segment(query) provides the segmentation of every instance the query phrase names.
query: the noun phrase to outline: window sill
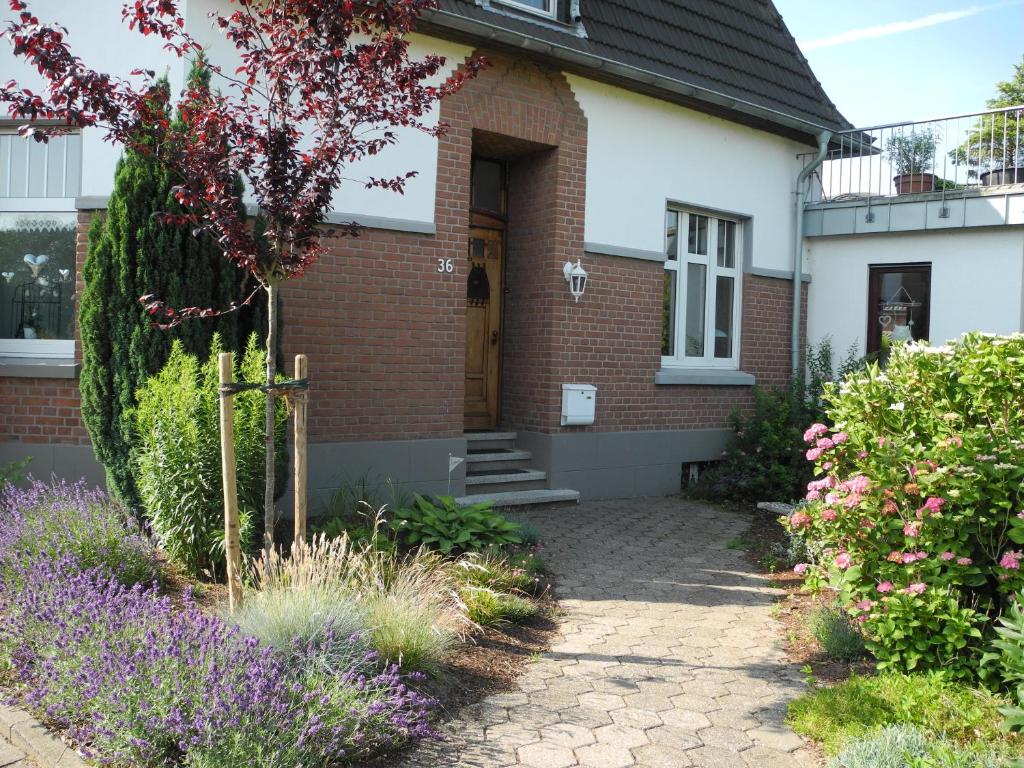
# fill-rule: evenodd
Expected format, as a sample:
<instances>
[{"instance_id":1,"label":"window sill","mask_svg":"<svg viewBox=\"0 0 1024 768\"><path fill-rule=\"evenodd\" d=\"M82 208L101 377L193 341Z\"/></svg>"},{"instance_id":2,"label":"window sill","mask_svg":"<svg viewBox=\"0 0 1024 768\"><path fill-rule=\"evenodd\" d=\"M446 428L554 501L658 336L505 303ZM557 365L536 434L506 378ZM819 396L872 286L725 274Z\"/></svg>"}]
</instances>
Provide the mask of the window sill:
<instances>
[{"instance_id":1,"label":"window sill","mask_svg":"<svg viewBox=\"0 0 1024 768\"><path fill-rule=\"evenodd\" d=\"M73 358L59 358L0 356L0 378L8 377L17 378L72 379L77 379L80 366Z\"/></svg>"},{"instance_id":2,"label":"window sill","mask_svg":"<svg viewBox=\"0 0 1024 768\"><path fill-rule=\"evenodd\" d=\"M715 386L753 386L756 382L753 374L737 370L706 368L663 368L655 373L655 385L692 385Z\"/></svg>"}]
</instances>

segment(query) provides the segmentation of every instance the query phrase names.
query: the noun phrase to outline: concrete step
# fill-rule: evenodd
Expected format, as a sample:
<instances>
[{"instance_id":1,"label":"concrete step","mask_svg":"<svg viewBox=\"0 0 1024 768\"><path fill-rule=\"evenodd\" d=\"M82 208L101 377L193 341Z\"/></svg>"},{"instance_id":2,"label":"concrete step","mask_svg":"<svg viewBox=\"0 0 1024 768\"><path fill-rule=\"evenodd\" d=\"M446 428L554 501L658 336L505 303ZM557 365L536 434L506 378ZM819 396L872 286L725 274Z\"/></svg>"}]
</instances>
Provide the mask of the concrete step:
<instances>
[{"instance_id":1,"label":"concrete step","mask_svg":"<svg viewBox=\"0 0 1024 768\"><path fill-rule=\"evenodd\" d=\"M578 503L580 496L578 491L566 489L557 489L555 490L532 490L473 494L457 498L456 501L461 504L471 504L489 501L493 503L496 508L569 502Z\"/></svg>"},{"instance_id":2,"label":"concrete step","mask_svg":"<svg viewBox=\"0 0 1024 768\"><path fill-rule=\"evenodd\" d=\"M496 493L510 491L533 490L544 489L546 485L546 473L536 469L527 468L518 470L499 470L487 472L472 472L466 476L466 489L476 494Z\"/></svg>"},{"instance_id":3,"label":"concrete step","mask_svg":"<svg viewBox=\"0 0 1024 768\"><path fill-rule=\"evenodd\" d=\"M515 448L517 432L491 431L481 431L479 432L466 432L464 436L467 441L468 450L501 449L511 449Z\"/></svg>"},{"instance_id":4,"label":"concrete step","mask_svg":"<svg viewBox=\"0 0 1024 768\"><path fill-rule=\"evenodd\" d=\"M532 455L529 451L508 448L500 449L477 449L469 448L466 460L468 473L491 472L503 472L518 469L526 469Z\"/></svg>"}]
</instances>

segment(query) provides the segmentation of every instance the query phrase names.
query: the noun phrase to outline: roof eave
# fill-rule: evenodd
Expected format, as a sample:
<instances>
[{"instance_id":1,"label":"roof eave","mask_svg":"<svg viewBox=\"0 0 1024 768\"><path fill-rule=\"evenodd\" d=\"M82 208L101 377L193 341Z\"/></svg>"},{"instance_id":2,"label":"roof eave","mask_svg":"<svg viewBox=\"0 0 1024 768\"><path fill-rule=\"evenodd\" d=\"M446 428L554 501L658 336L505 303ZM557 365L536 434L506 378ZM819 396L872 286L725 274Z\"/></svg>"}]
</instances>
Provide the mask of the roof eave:
<instances>
[{"instance_id":1,"label":"roof eave","mask_svg":"<svg viewBox=\"0 0 1024 768\"><path fill-rule=\"evenodd\" d=\"M844 128L814 122L683 81L528 35L438 9L424 14L426 25L465 34L474 39L480 39L527 51L575 68L579 68L625 84L640 85L643 92L654 92L693 107L694 103L708 105L712 114L727 112L746 116L756 121L778 126L783 134L816 145L816 137L825 131L834 133Z\"/></svg>"}]
</instances>

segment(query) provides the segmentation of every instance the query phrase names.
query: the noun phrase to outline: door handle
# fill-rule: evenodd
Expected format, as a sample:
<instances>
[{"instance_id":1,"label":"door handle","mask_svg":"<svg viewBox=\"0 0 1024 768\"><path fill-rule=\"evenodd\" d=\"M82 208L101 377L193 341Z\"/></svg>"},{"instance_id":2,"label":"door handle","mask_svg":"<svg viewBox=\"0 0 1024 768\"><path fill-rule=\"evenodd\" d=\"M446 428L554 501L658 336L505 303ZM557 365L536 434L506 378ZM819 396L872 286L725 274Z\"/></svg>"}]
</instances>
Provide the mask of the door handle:
<instances>
[{"instance_id":1,"label":"door handle","mask_svg":"<svg viewBox=\"0 0 1024 768\"><path fill-rule=\"evenodd\" d=\"M499 336L498 330L493 330L491 334L491 345L497 345Z\"/></svg>"}]
</instances>

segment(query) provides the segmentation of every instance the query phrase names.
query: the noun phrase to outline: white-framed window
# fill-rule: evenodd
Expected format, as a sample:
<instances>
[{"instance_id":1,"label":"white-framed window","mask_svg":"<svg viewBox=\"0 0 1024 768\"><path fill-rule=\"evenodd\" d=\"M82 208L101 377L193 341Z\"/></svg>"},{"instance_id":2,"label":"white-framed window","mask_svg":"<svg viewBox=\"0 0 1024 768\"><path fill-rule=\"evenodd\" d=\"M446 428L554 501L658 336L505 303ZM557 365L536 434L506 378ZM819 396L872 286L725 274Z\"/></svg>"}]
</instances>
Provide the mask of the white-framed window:
<instances>
[{"instance_id":1,"label":"white-framed window","mask_svg":"<svg viewBox=\"0 0 1024 768\"><path fill-rule=\"evenodd\" d=\"M558 0L498 0L501 4L520 9L536 14L550 18L556 18Z\"/></svg>"},{"instance_id":2,"label":"white-framed window","mask_svg":"<svg viewBox=\"0 0 1024 768\"><path fill-rule=\"evenodd\" d=\"M736 219L677 208L666 210L665 227L666 256L663 295L662 362L664 367L739 368L742 265L742 225Z\"/></svg>"},{"instance_id":3,"label":"white-framed window","mask_svg":"<svg viewBox=\"0 0 1024 768\"><path fill-rule=\"evenodd\" d=\"M46 144L22 138L14 126L0 126L0 357L70 357L74 354L77 214L74 202L80 191L82 159L81 135L77 133L53 137Z\"/></svg>"}]
</instances>

